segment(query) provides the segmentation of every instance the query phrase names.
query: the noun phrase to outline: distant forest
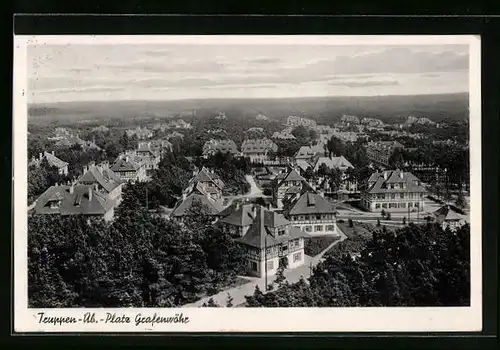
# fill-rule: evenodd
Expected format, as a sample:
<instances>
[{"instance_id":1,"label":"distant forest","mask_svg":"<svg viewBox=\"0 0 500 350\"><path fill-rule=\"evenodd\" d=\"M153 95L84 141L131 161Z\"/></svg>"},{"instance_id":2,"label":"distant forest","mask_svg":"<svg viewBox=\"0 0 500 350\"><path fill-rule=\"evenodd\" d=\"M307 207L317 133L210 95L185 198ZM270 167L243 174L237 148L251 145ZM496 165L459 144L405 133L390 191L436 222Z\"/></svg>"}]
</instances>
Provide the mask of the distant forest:
<instances>
[{"instance_id":1,"label":"distant forest","mask_svg":"<svg viewBox=\"0 0 500 350\"><path fill-rule=\"evenodd\" d=\"M135 122L154 119L160 120L168 117L203 118L213 117L220 112L224 112L228 118L235 119L255 118L258 114L262 114L275 121L284 121L288 115L308 116L321 124L331 124L339 120L343 114L350 114L362 117L376 117L388 123L403 122L409 114L418 117L427 117L436 122L463 120L467 120L469 115L468 93L460 94L399 96L354 97L327 97L283 99L221 99L199 100L149 101L107 101L85 102L67 102L52 104L29 105L30 124L43 124L47 123L65 125L78 123L119 122Z\"/></svg>"}]
</instances>

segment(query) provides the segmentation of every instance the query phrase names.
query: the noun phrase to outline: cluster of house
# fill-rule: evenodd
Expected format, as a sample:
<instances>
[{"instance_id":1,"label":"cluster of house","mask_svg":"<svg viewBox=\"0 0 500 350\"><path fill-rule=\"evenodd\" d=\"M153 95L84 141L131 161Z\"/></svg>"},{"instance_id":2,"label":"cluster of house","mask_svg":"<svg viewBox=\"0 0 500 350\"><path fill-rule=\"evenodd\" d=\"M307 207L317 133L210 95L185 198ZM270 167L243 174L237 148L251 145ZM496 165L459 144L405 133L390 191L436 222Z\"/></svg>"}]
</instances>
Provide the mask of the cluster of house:
<instances>
[{"instance_id":1,"label":"cluster of house","mask_svg":"<svg viewBox=\"0 0 500 350\"><path fill-rule=\"evenodd\" d=\"M300 126L307 127L315 127L317 123L313 120L303 117L293 116L289 116L287 119L286 124L288 127L292 127L292 128Z\"/></svg>"},{"instance_id":2,"label":"cluster of house","mask_svg":"<svg viewBox=\"0 0 500 350\"><path fill-rule=\"evenodd\" d=\"M203 168L195 173L188 186L170 214L171 219L183 224L188 217L199 215L200 211L200 206L204 208L206 213L214 218L214 224L219 225L237 241L245 247L247 261L248 273L257 276L262 276L266 271L270 275L275 273L279 265L279 259L288 258L288 266L292 268L304 264L304 238L314 235L321 235L338 234L334 205L323 197L323 193L314 189L294 168L290 168L279 176L274 179L272 205L264 206L248 202L237 202L224 207L222 192L224 184L218 175L214 171Z\"/></svg>"},{"instance_id":3,"label":"cluster of house","mask_svg":"<svg viewBox=\"0 0 500 350\"><path fill-rule=\"evenodd\" d=\"M406 125L417 124L421 124L434 125L437 124L428 118L424 117L420 117L408 116L406 121L405 123Z\"/></svg>"},{"instance_id":4,"label":"cluster of house","mask_svg":"<svg viewBox=\"0 0 500 350\"><path fill-rule=\"evenodd\" d=\"M142 128L139 125L138 127L134 129L130 129L126 131L126 135L130 138L134 136L138 138L136 139L142 140L149 139L153 137L154 136L154 132L146 127Z\"/></svg>"},{"instance_id":5,"label":"cluster of house","mask_svg":"<svg viewBox=\"0 0 500 350\"><path fill-rule=\"evenodd\" d=\"M187 122L182 119L174 119L176 120L172 120L167 123L162 123L154 124L152 127L153 130L158 130L163 132L169 129L191 129L192 127L191 123Z\"/></svg>"},{"instance_id":6,"label":"cluster of house","mask_svg":"<svg viewBox=\"0 0 500 350\"><path fill-rule=\"evenodd\" d=\"M172 151L172 144L166 140L153 140L145 142L139 142L137 149L126 151L119 155L111 168L122 181L129 181L133 182L138 181L147 181L150 174L153 170L157 169L162 156L167 152Z\"/></svg>"},{"instance_id":7,"label":"cluster of house","mask_svg":"<svg viewBox=\"0 0 500 350\"><path fill-rule=\"evenodd\" d=\"M213 139L206 141L203 147L203 156L206 157L212 156L217 153L229 153L235 156L241 156L250 158L251 161L256 163L268 160L271 154L278 152L278 147L272 140L265 138L253 139L244 140L241 146L241 151L239 151L235 142L228 139L217 140Z\"/></svg>"},{"instance_id":8,"label":"cluster of house","mask_svg":"<svg viewBox=\"0 0 500 350\"><path fill-rule=\"evenodd\" d=\"M65 184L56 184L50 187L36 199L32 210L34 214L41 215L76 215L80 214L88 216L102 217L107 221L112 221L114 214L114 209L120 204L121 200L123 182L110 168L108 162L104 162L98 165L92 163L83 168L83 174L75 181Z\"/></svg>"},{"instance_id":9,"label":"cluster of house","mask_svg":"<svg viewBox=\"0 0 500 350\"><path fill-rule=\"evenodd\" d=\"M55 141L55 147L69 147L77 145L81 146L85 150L91 149L95 149L99 150L101 147L97 146L94 140L90 141L81 139L78 135L75 135L65 128L57 127L54 131L54 136L48 137L48 140Z\"/></svg>"},{"instance_id":10,"label":"cluster of house","mask_svg":"<svg viewBox=\"0 0 500 350\"><path fill-rule=\"evenodd\" d=\"M288 265L291 269L304 263L304 238L317 235L339 235L334 204L324 198L324 192L317 182L305 180L301 173L301 167L290 165L287 170L280 173L272 180L272 198L268 205L264 206L246 201L237 201L225 206L223 194L224 183L215 171L204 168L195 172L187 187L169 215L171 219L183 224L187 218L199 215L202 208L213 217L213 224L219 226L245 248L246 254L248 273L255 276L272 275L276 273L280 259L288 259ZM115 209L121 202L122 186L131 178L113 170L106 161L97 165L92 163L84 167L82 175L75 181L65 184L56 184L45 191L35 202L31 212L40 215L81 215L101 217L108 221L113 219ZM392 170L372 174L362 195L361 204L369 211L396 211L421 212L424 208L425 190L417 177L410 173L398 170ZM449 206L445 206L434 213L436 221L444 228L456 229L465 223L465 217ZM143 143L136 151L144 158L155 159L157 153L151 151L151 144ZM339 156L335 167L346 169L353 166L344 158ZM310 155L321 150L317 148L312 151L303 149L297 156ZM333 158L322 157L315 154L316 164ZM53 160L54 155L50 152L43 155Z\"/></svg>"},{"instance_id":11,"label":"cluster of house","mask_svg":"<svg viewBox=\"0 0 500 350\"><path fill-rule=\"evenodd\" d=\"M379 120L381 119L367 117L363 117L360 121L360 123L366 126L377 128L378 127L383 127L384 125L383 121Z\"/></svg>"}]
</instances>

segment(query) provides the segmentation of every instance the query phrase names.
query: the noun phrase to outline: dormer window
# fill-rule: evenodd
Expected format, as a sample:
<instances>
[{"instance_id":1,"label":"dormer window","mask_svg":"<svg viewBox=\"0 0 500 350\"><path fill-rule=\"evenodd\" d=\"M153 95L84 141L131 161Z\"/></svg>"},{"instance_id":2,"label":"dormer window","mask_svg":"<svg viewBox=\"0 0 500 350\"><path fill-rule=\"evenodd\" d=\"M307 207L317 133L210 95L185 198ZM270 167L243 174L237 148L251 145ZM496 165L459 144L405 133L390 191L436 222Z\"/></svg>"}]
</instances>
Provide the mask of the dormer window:
<instances>
[{"instance_id":1,"label":"dormer window","mask_svg":"<svg viewBox=\"0 0 500 350\"><path fill-rule=\"evenodd\" d=\"M60 200L54 200L49 202L49 205L51 209L55 209L60 208L61 202Z\"/></svg>"},{"instance_id":2,"label":"dormer window","mask_svg":"<svg viewBox=\"0 0 500 350\"><path fill-rule=\"evenodd\" d=\"M286 230L283 226L283 228L278 228L278 236L282 236L286 234Z\"/></svg>"}]
</instances>

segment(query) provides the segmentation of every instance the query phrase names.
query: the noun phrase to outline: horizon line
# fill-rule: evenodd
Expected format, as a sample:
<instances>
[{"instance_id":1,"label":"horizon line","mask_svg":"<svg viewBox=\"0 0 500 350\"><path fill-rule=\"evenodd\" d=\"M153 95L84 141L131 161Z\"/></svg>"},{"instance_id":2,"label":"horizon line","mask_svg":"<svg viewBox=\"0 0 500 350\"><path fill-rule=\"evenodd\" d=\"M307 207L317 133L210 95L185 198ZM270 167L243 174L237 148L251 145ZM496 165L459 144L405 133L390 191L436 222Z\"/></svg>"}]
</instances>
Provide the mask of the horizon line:
<instances>
[{"instance_id":1,"label":"horizon line","mask_svg":"<svg viewBox=\"0 0 500 350\"><path fill-rule=\"evenodd\" d=\"M426 93L420 94L398 94L376 95L341 95L319 96L289 97L243 97L239 98L235 97L231 98L189 98L167 99L121 99L99 100L79 100L65 101L43 102L28 102L27 106L36 105L49 105L60 104L83 103L98 103L129 102L169 102L192 101L206 101L229 100L273 100L296 100L307 99L352 98L370 98L401 97L424 96L434 96L457 95L465 94L469 95L470 91L465 91L463 92L437 93L435 94Z\"/></svg>"}]
</instances>

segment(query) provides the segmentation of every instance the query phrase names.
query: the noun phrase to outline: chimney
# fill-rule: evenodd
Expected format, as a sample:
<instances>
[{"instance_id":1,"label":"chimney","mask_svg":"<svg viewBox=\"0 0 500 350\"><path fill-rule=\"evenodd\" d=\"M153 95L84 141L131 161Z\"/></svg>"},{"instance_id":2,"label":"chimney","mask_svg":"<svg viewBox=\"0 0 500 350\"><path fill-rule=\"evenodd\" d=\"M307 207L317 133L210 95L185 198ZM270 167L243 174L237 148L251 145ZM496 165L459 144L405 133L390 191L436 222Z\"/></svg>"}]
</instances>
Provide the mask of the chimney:
<instances>
[{"instance_id":1,"label":"chimney","mask_svg":"<svg viewBox=\"0 0 500 350\"><path fill-rule=\"evenodd\" d=\"M182 198L184 202L185 201L187 196L185 192L182 194Z\"/></svg>"},{"instance_id":2,"label":"chimney","mask_svg":"<svg viewBox=\"0 0 500 350\"><path fill-rule=\"evenodd\" d=\"M43 154L41 153L39 153L39 159L41 160L43 158Z\"/></svg>"},{"instance_id":3,"label":"chimney","mask_svg":"<svg viewBox=\"0 0 500 350\"><path fill-rule=\"evenodd\" d=\"M84 174L88 171L88 167L86 164L83 168L83 174Z\"/></svg>"},{"instance_id":4,"label":"chimney","mask_svg":"<svg viewBox=\"0 0 500 350\"><path fill-rule=\"evenodd\" d=\"M54 157L54 150L51 151L53 152L51 152Z\"/></svg>"},{"instance_id":5,"label":"chimney","mask_svg":"<svg viewBox=\"0 0 500 350\"><path fill-rule=\"evenodd\" d=\"M388 173L389 172L385 171L383 173L384 180L387 180L388 178Z\"/></svg>"},{"instance_id":6,"label":"chimney","mask_svg":"<svg viewBox=\"0 0 500 350\"><path fill-rule=\"evenodd\" d=\"M74 193L74 186L75 185L71 184L69 189L69 193L72 194Z\"/></svg>"},{"instance_id":7,"label":"chimney","mask_svg":"<svg viewBox=\"0 0 500 350\"><path fill-rule=\"evenodd\" d=\"M401 179L405 178L404 177L404 175L403 171L400 171L399 174Z\"/></svg>"},{"instance_id":8,"label":"chimney","mask_svg":"<svg viewBox=\"0 0 500 350\"><path fill-rule=\"evenodd\" d=\"M297 192L295 195L295 200L298 200L300 197L300 192Z\"/></svg>"},{"instance_id":9,"label":"chimney","mask_svg":"<svg viewBox=\"0 0 500 350\"><path fill-rule=\"evenodd\" d=\"M92 188L92 186L89 186L88 189L88 195L89 203L92 199L92 191L93 193Z\"/></svg>"},{"instance_id":10,"label":"chimney","mask_svg":"<svg viewBox=\"0 0 500 350\"><path fill-rule=\"evenodd\" d=\"M271 208L271 204L272 203L268 202L267 207L267 208L270 212Z\"/></svg>"},{"instance_id":11,"label":"chimney","mask_svg":"<svg viewBox=\"0 0 500 350\"><path fill-rule=\"evenodd\" d=\"M255 220L257 213L257 207L255 204L252 208L252 216Z\"/></svg>"},{"instance_id":12,"label":"chimney","mask_svg":"<svg viewBox=\"0 0 500 350\"><path fill-rule=\"evenodd\" d=\"M240 203L238 201L235 206L235 208L237 211L240 207Z\"/></svg>"}]
</instances>

